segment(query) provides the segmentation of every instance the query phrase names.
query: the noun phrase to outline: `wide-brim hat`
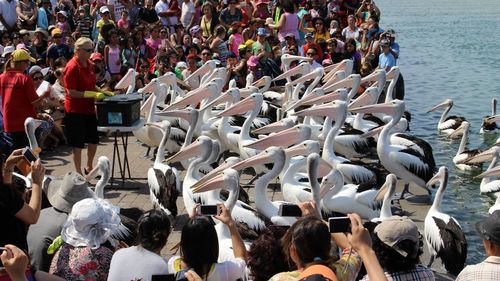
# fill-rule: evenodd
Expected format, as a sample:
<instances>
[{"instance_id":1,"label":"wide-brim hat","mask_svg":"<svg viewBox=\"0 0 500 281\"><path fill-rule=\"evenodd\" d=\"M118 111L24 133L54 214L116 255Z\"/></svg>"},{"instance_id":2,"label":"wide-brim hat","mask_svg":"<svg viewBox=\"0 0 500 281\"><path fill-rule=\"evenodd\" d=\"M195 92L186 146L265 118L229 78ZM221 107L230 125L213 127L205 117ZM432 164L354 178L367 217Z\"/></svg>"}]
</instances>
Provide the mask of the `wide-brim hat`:
<instances>
[{"instance_id":1,"label":"wide-brim hat","mask_svg":"<svg viewBox=\"0 0 500 281\"><path fill-rule=\"evenodd\" d=\"M416 247L419 244L420 234L417 226L412 220L405 216L392 216L392 217L385 219L380 224L375 227L374 232L382 242L396 251L404 257L405 257L409 254L399 247L399 243L405 240L409 240L415 243Z\"/></svg>"},{"instance_id":2,"label":"wide-brim hat","mask_svg":"<svg viewBox=\"0 0 500 281\"><path fill-rule=\"evenodd\" d=\"M476 230L482 239L494 242L496 244L500 244L500 210L495 211L487 217L480 221L475 224Z\"/></svg>"},{"instance_id":3,"label":"wide-brim hat","mask_svg":"<svg viewBox=\"0 0 500 281\"><path fill-rule=\"evenodd\" d=\"M40 33L45 37L43 38L47 38L49 35L49 33L44 29L40 28L36 28L34 32L35 33Z\"/></svg>"},{"instance_id":4,"label":"wide-brim hat","mask_svg":"<svg viewBox=\"0 0 500 281\"><path fill-rule=\"evenodd\" d=\"M69 172L61 179L55 179L50 182L46 191L48 199L50 203L53 207L66 213L70 213L74 204L83 199L90 198L95 196L91 189L90 189L86 180L84 177L75 172Z\"/></svg>"},{"instance_id":5,"label":"wide-brim hat","mask_svg":"<svg viewBox=\"0 0 500 281\"><path fill-rule=\"evenodd\" d=\"M104 199L96 198L87 198L75 203L61 232L61 237L63 241L75 247L89 247L94 249L99 247L111 237L112 232L119 228L121 221L119 215L119 209Z\"/></svg>"}]
</instances>

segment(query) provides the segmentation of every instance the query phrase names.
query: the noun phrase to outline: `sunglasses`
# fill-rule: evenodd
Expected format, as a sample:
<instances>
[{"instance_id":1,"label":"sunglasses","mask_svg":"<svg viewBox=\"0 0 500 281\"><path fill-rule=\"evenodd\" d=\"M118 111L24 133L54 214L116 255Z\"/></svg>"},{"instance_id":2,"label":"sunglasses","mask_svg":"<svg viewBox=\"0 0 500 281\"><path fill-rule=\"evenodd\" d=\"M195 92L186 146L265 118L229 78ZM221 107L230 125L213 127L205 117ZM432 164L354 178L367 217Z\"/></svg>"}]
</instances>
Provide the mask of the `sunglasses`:
<instances>
[{"instance_id":1,"label":"sunglasses","mask_svg":"<svg viewBox=\"0 0 500 281\"><path fill-rule=\"evenodd\" d=\"M205 56L209 56L211 54L209 53L203 53L200 55Z\"/></svg>"},{"instance_id":2,"label":"sunglasses","mask_svg":"<svg viewBox=\"0 0 500 281\"><path fill-rule=\"evenodd\" d=\"M88 53L92 53L93 51L93 49L80 49Z\"/></svg>"},{"instance_id":3,"label":"sunglasses","mask_svg":"<svg viewBox=\"0 0 500 281\"><path fill-rule=\"evenodd\" d=\"M310 56L314 56L317 54L315 53L308 53L305 55Z\"/></svg>"},{"instance_id":4,"label":"sunglasses","mask_svg":"<svg viewBox=\"0 0 500 281\"><path fill-rule=\"evenodd\" d=\"M38 80L42 80L43 78L43 76L36 76L38 77L33 77L33 80L38 81Z\"/></svg>"}]
</instances>

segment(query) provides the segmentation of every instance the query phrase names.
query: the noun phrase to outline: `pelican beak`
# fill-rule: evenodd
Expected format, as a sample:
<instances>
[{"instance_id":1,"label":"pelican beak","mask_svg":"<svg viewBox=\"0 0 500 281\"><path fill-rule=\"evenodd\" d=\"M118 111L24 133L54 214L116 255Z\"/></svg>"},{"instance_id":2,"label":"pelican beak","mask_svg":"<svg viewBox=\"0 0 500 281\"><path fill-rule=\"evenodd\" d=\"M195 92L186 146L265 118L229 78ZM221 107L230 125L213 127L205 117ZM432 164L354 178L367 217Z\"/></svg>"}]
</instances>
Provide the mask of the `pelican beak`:
<instances>
[{"instance_id":1,"label":"pelican beak","mask_svg":"<svg viewBox=\"0 0 500 281\"><path fill-rule=\"evenodd\" d=\"M326 80L324 81L326 81L323 86L324 88L329 90L329 88L331 85L343 80L344 79L346 78L345 71L341 70L332 74L332 72L328 73L330 74Z\"/></svg>"},{"instance_id":2,"label":"pelican beak","mask_svg":"<svg viewBox=\"0 0 500 281\"><path fill-rule=\"evenodd\" d=\"M133 68L129 69L124 77L115 85L115 89L126 89L132 84L135 79L135 72Z\"/></svg>"},{"instance_id":3,"label":"pelican beak","mask_svg":"<svg viewBox=\"0 0 500 281\"><path fill-rule=\"evenodd\" d=\"M183 149L172 156L163 161L163 162L168 163L173 163L182 161L193 157L200 154L201 152L202 147L202 143L198 140L197 140L191 144Z\"/></svg>"},{"instance_id":4,"label":"pelican beak","mask_svg":"<svg viewBox=\"0 0 500 281\"><path fill-rule=\"evenodd\" d=\"M292 81L287 84L291 86L301 83L304 83L310 80L314 79L319 76L321 76L324 74L324 70L321 68L319 68L311 72L301 76L301 77Z\"/></svg>"},{"instance_id":5,"label":"pelican beak","mask_svg":"<svg viewBox=\"0 0 500 281\"><path fill-rule=\"evenodd\" d=\"M153 99L153 95L155 94L152 94L145 100L141 106L140 112L149 112L151 110Z\"/></svg>"},{"instance_id":6,"label":"pelican beak","mask_svg":"<svg viewBox=\"0 0 500 281\"><path fill-rule=\"evenodd\" d=\"M352 87L353 81L351 78L348 77L339 81L329 85L325 87L325 84L323 87L326 92L334 91L335 90L341 88L348 88Z\"/></svg>"},{"instance_id":7,"label":"pelican beak","mask_svg":"<svg viewBox=\"0 0 500 281\"><path fill-rule=\"evenodd\" d=\"M375 196L374 199L374 201L379 201L383 199L385 195L388 191L389 189L389 185L387 181L386 181L378 191Z\"/></svg>"},{"instance_id":8,"label":"pelican beak","mask_svg":"<svg viewBox=\"0 0 500 281\"><path fill-rule=\"evenodd\" d=\"M224 175L223 171L219 171L215 176L210 179L205 181L202 183L198 184L198 182L194 184L191 188L192 193L199 193L214 190L221 188L224 184Z\"/></svg>"},{"instance_id":9,"label":"pelican beak","mask_svg":"<svg viewBox=\"0 0 500 281\"><path fill-rule=\"evenodd\" d=\"M282 63L290 64L291 62L296 61L300 61L304 60L309 61L313 59L308 57L297 56L285 54L281 58Z\"/></svg>"},{"instance_id":10,"label":"pelican beak","mask_svg":"<svg viewBox=\"0 0 500 281\"><path fill-rule=\"evenodd\" d=\"M188 93L185 97L169 106L164 110L182 109L190 105L196 105L202 101L203 99L207 99L211 96L212 92L209 87L202 87L204 88L199 88Z\"/></svg>"},{"instance_id":11,"label":"pelican beak","mask_svg":"<svg viewBox=\"0 0 500 281\"><path fill-rule=\"evenodd\" d=\"M230 102L233 98L233 96L228 92L226 92L215 99L199 110L202 111L208 108L212 108L212 107L226 102ZM238 89L231 89L228 91L236 90Z\"/></svg>"},{"instance_id":12,"label":"pelican beak","mask_svg":"<svg viewBox=\"0 0 500 281\"><path fill-rule=\"evenodd\" d=\"M246 98L259 91L255 88L251 88L249 89L239 89L240 93L240 97L242 98Z\"/></svg>"},{"instance_id":13,"label":"pelican beak","mask_svg":"<svg viewBox=\"0 0 500 281\"><path fill-rule=\"evenodd\" d=\"M326 95L313 97L302 103L304 105L316 105L318 104L331 102L337 100L345 100L347 96L347 91L344 89L338 89L334 92L330 93Z\"/></svg>"},{"instance_id":14,"label":"pelican beak","mask_svg":"<svg viewBox=\"0 0 500 281\"><path fill-rule=\"evenodd\" d=\"M294 113L295 116L320 116L322 117L327 116L334 117L336 113L338 107L334 104L325 104L327 105L322 105L305 109L301 111Z\"/></svg>"},{"instance_id":15,"label":"pelican beak","mask_svg":"<svg viewBox=\"0 0 500 281\"><path fill-rule=\"evenodd\" d=\"M209 70L210 68L210 64L207 62L199 68L184 80L188 81L194 77L201 75L202 75L206 74Z\"/></svg>"},{"instance_id":16,"label":"pelican beak","mask_svg":"<svg viewBox=\"0 0 500 281\"><path fill-rule=\"evenodd\" d=\"M447 107L448 105L447 101L445 101L433 107L426 112L427 113L432 112L438 109Z\"/></svg>"},{"instance_id":17,"label":"pelican beak","mask_svg":"<svg viewBox=\"0 0 500 281\"><path fill-rule=\"evenodd\" d=\"M99 168L100 167L94 167L85 177L86 180L88 181L92 180L98 176Z\"/></svg>"},{"instance_id":18,"label":"pelican beak","mask_svg":"<svg viewBox=\"0 0 500 281\"><path fill-rule=\"evenodd\" d=\"M377 91L379 90L375 87L370 87L361 95L350 103L348 107L349 111L351 109L360 107L372 104L374 104L378 101L374 99L379 97Z\"/></svg>"},{"instance_id":19,"label":"pelican beak","mask_svg":"<svg viewBox=\"0 0 500 281\"><path fill-rule=\"evenodd\" d=\"M159 85L157 78L151 80L147 85L142 88L138 90L138 93L142 94L147 93L152 93L156 90Z\"/></svg>"},{"instance_id":20,"label":"pelican beak","mask_svg":"<svg viewBox=\"0 0 500 281\"><path fill-rule=\"evenodd\" d=\"M385 72L386 71L382 69L378 69L369 75L361 79L361 83L376 82L381 74L381 72Z\"/></svg>"},{"instance_id":21,"label":"pelican beak","mask_svg":"<svg viewBox=\"0 0 500 281\"><path fill-rule=\"evenodd\" d=\"M301 133L301 128L297 126L290 128L263 138L245 146L246 147L259 150L264 150L271 146L277 146L285 148L296 143L300 141Z\"/></svg>"},{"instance_id":22,"label":"pelican beak","mask_svg":"<svg viewBox=\"0 0 500 281\"><path fill-rule=\"evenodd\" d=\"M332 187L331 183L327 183L323 180L320 185L320 198L323 198L328 192Z\"/></svg>"},{"instance_id":23,"label":"pelican beak","mask_svg":"<svg viewBox=\"0 0 500 281\"><path fill-rule=\"evenodd\" d=\"M439 182L440 182L441 178L441 176L442 176L440 171L434 175L426 184L427 189L428 188Z\"/></svg>"},{"instance_id":24,"label":"pelican beak","mask_svg":"<svg viewBox=\"0 0 500 281\"><path fill-rule=\"evenodd\" d=\"M158 116L169 117L174 117L183 119L189 121L187 122L192 122L192 115L190 111L185 109L183 110L174 110L158 112L154 113Z\"/></svg>"},{"instance_id":25,"label":"pelican beak","mask_svg":"<svg viewBox=\"0 0 500 281\"><path fill-rule=\"evenodd\" d=\"M490 123L496 122L500 122L500 114L499 114L486 118L486 121Z\"/></svg>"},{"instance_id":26,"label":"pelican beak","mask_svg":"<svg viewBox=\"0 0 500 281\"><path fill-rule=\"evenodd\" d=\"M274 160L268 155L267 151L262 151L262 152L254 156L244 160L231 166L231 168L236 170L238 171L247 168L272 162Z\"/></svg>"},{"instance_id":27,"label":"pelican beak","mask_svg":"<svg viewBox=\"0 0 500 281\"><path fill-rule=\"evenodd\" d=\"M476 176L476 178L481 178L488 177L499 176L500 174L500 166L497 166L484 172L479 175Z\"/></svg>"},{"instance_id":28,"label":"pelican beak","mask_svg":"<svg viewBox=\"0 0 500 281\"><path fill-rule=\"evenodd\" d=\"M266 82L265 77L263 77L253 83L253 86L258 87L260 87L265 86Z\"/></svg>"},{"instance_id":29,"label":"pelican beak","mask_svg":"<svg viewBox=\"0 0 500 281\"><path fill-rule=\"evenodd\" d=\"M320 157L319 162L317 176L319 178L325 177L327 175L331 172L333 168L332 167L330 164L321 158Z\"/></svg>"},{"instance_id":30,"label":"pelican beak","mask_svg":"<svg viewBox=\"0 0 500 281\"><path fill-rule=\"evenodd\" d=\"M277 81L288 78L292 77L298 74L304 74L306 69L305 69L306 67L304 63L302 63L292 69L274 78L272 81Z\"/></svg>"},{"instance_id":31,"label":"pelican beak","mask_svg":"<svg viewBox=\"0 0 500 281\"><path fill-rule=\"evenodd\" d=\"M304 155L306 152L305 146L301 143L298 144L293 146L289 148L285 149L285 155L290 158L293 157L301 155Z\"/></svg>"},{"instance_id":32,"label":"pelican beak","mask_svg":"<svg viewBox=\"0 0 500 281\"><path fill-rule=\"evenodd\" d=\"M176 78L175 74L171 72L167 72L167 73L162 76L161 76L157 78L159 83L161 83L171 85L175 83L176 83Z\"/></svg>"},{"instance_id":33,"label":"pelican beak","mask_svg":"<svg viewBox=\"0 0 500 281\"><path fill-rule=\"evenodd\" d=\"M386 125L382 126L381 126L371 129L365 133L364 132L361 136L361 138L367 138L372 137L380 133L384 127Z\"/></svg>"},{"instance_id":34,"label":"pelican beak","mask_svg":"<svg viewBox=\"0 0 500 281\"><path fill-rule=\"evenodd\" d=\"M199 181L194 184L191 188L194 188L209 181L213 178L220 174L226 169L231 167L232 166L225 162L224 163L220 165L216 168L211 171L200 179Z\"/></svg>"},{"instance_id":35,"label":"pelican beak","mask_svg":"<svg viewBox=\"0 0 500 281\"><path fill-rule=\"evenodd\" d=\"M386 77L387 80L391 80L399 77L400 70L399 66L394 66L389 70L391 71L387 72Z\"/></svg>"},{"instance_id":36,"label":"pelican beak","mask_svg":"<svg viewBox=\"0 0 500 281\"><path fill-rule=\"evenodd\" d=\"M391 115L395 114L395 108L393 104L391 103L383 103L381 104L377 104L364 106L351 109L348 110L352 112L353 113L382 113L386 114Z\"/></svg>"},{"instance_id":37,"label":"pelican beak","mask_svg":"<svg viewBox=\"0 0 500 281\"><path fill-rule=\"evenodd\" d=\"M259 134L267 134L277 132L291 128L292 125L293 127L293 123L291 123L291 126L280 120L269 124L257 129L253 130L253 133L258 135Z\"/></svg>"},{"instance_id":38,"label":"pelican beak","mask_svg":"<svg viewBox=\"0 0 500 281\"><path fill-rule=\"evenodd\" d=\"M471 157L465 160L464 163L469 164L480 164L489 161L491 161L496 152L497 153L498 153L495 149L495 147L489 149ZM496 148L499 149L500 149L500 148Z\"/></svg>"},{"instance_id":39,"label":"pelican beak","mask_svg":"<svg viewBox=\"0 0 500 281\"><path fill-rule=\"evenodd\" d=\"M256 105L256 103L252 95L248 97L235 104L229 108L217 114L218 117L229 116L231 116L245 113L253 109Z\"/></svg>"}]
</instances>

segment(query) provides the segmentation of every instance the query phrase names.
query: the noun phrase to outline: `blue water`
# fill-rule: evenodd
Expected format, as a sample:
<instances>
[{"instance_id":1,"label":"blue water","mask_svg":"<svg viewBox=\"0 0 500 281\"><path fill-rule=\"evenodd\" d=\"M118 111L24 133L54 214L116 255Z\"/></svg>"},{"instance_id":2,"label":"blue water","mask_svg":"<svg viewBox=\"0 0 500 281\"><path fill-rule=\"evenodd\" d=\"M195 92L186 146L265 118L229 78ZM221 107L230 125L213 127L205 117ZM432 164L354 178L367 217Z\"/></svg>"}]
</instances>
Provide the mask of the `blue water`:
<instances>
[{"instance_id":1,"label":"blue water","mask_svg":"<svg viewBox=\"0 0 500 281\"><path fill-rule=\"evenodd\" d=\"M440 1L422 0L418 1L408 0L380 0L375 1L382 11L381 28L394 28L397 33L397 41L402 48L398 63L404 76L406 89L406 108L412 112L411 133L425 139L432 144L437 165L446 165L450 171L450 179L443 204L444 211L457 219L465 231L469 244L467 264L479 262L485 257L481 241L474 229L474 223L487 214L489 208L494 202L494 196L479 195L480 180L472 178L474 174L462 172L454 167L452 159L458 148L460 139L451 141L437 135L437 125L441 112L425 113L429 108L447 98L451 98L455 101L451 114L464 116L471 124L468 148L490 147L500 134L485 136L478 134L482 117L491 113L491 97L500 98L500 57L497 46L500 42L500 6L498 0L477 1L467 0L448 0Z\"/></svg>"}]
</instances>

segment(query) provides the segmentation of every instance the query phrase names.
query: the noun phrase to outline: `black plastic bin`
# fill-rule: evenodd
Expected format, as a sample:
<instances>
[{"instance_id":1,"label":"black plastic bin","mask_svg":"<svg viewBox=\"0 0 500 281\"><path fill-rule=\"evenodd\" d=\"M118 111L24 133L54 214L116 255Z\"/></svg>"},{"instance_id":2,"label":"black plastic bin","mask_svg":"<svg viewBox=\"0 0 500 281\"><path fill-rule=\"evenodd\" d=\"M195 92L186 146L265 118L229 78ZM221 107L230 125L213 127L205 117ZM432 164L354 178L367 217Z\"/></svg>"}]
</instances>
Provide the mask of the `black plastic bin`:
<instances>
[{"instance_id":1,"label":"black plastic bin","mask_svg":"<svg viewBox=\"0 0 500 281\"><path fill-rule=\"evenodd\" d=\"M129 94L125 95L117 95L110 97L105 98L104 100L95 102L96 106L98 125L101 126L130 126L134 124L140 117L140 104L143 97L139 94Z\"/></svg>"}]
</instances>

